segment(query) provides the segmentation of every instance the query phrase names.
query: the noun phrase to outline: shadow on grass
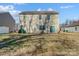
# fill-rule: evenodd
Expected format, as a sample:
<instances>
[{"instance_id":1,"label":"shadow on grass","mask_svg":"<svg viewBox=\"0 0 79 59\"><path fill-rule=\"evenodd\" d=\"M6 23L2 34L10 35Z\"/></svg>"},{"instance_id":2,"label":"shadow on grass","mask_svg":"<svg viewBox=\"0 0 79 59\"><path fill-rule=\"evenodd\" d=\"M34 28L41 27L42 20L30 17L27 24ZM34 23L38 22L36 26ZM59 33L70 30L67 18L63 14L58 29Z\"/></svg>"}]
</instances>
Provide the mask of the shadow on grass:
<instances>
[{"instance_id":1,"label":"shadow on grass","mask_svg":"<svg viewBox=\"0 0 79 59\"><path fill-rule=\"evenodd\" d=\"M26 40L23 41L23 39L29 37L27 36L20 36L18 39L17 36L15 37L16 36L8 38L4 39L1 39L4 41L0 41L0 48L9 47L13 45L17 46L16 45L18 46L23 42ZM21 42L21 40L22 40L22 41Z\"/></svg>"},{"instance_id":2,"label":"shadow on grass","mask_svg":"<svg viewBox=\"0 0 79 59\"><path fill-rule=\"evenodd\" d=\"M41 34L35 34L33 35L10 35L10 38L2 39L2 41L0 41L0 49L6 47L15 46L19 46L27 40L29 40L26 38L30 38L32 36L39 36Z\"/></svg>"}]
</instances>

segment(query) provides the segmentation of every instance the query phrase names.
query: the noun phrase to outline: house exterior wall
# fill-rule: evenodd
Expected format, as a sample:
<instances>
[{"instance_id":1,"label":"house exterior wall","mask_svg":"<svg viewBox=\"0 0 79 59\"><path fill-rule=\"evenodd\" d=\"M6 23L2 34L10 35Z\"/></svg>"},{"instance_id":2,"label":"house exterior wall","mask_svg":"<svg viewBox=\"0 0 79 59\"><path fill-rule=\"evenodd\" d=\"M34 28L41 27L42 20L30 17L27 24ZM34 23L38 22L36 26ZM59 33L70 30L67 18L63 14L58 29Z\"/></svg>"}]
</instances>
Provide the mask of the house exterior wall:
<instances>
[{"instance_id":1,"label":"house exterior wall","mask_svg":"<svg viewBox=\"0 0 79 59\"><path fill-rule=\"evenodd\" d=\"M56 30L57 33L59 30L59 22L58 15L51 15L51 19L50 23L52 24L49 25L54 26L55 26Z\"/></svg>"},{"instance_id":2,"label":"house exterior wall","mask_svg":"<svg viewBox=\"0 0 79 59\"><path fill-rule=\"evenodd\" d=\"M9 27L9 32L16 30L15 29L15 21L11 15L7 12L3 12L5 13L0 13L0 26L4 26Z\"/></svg>"},{"instance_id":3,"label":"house exterior wall","mask_svg":"<svg viewBox=\"0 0 79 59\"><path fill-rule=\"evenodd\" d=\"M50 32L50 26L55 26L56 32L60 31L59 30L59 27L58 14L50 14L50 19L51 20L47 21L48 19L47 18L47 14L41 14L41 18L39 18L40 16L40 14L32 14L34 15L30 14L31 15L27 14L23 14L25 15L21 14L20 17L20 25L23 25L25 30L26 30L27 33L38 33L42 31L40 29L39 31L39 26L42 25L46 24L45 25L46 29L43 31L47 33L48 32Z\"/></svg>"},{"instance_id":4,"label":"house exterior wall","mask_svg":"<svg viewBox=\"0 0 79 59\"><path fill-rule=\"evenodd\" d=\"M79 26L77 26L77 32L79 32Z\"/></svg>"},{"instance_id":5,"label":"house exterior wall","mask_svg":"<svg viewBox=\"0 0 79 59\"><path fill-rule=\"evenodd\" d=\"M9 33L9 27L1 26L0 27L0 34L5 33Z\"/></svg>"},{"instance_id":6,"label":"house exterior wall","mask_svg":"<svg viewBox=\"0 0 79 59\"><path fill-rule=\"evenodd\" d=\"M64 30L68 30L68 32L79 32L79 26L75 26L73 27L65 27Z\"/></svg>"}]
</instances>

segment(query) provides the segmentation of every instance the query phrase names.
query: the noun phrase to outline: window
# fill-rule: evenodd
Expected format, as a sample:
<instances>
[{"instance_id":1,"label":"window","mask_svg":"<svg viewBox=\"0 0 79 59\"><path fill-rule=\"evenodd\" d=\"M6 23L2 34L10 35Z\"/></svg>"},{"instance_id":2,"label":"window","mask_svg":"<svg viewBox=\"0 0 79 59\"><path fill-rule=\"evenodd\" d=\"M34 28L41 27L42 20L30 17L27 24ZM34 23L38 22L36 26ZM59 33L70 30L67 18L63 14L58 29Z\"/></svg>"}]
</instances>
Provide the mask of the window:
<instances>
[{"instance_id":1,"label":"window","mask_svg":"<svg viewBox=\"0 0 79 59\"><path fill-rule=\"evenodd\" d=\"M25 20L26 16L24 15L23 19Z\"/></svg>"},{"instance_id":2,"label":"window","mask_svg":"<svg viewBox=\"0 0 79 59\"><path fill-rule=\"evenodd\" d=\"M50 15L47 15L47 19L50 20Z\"/></svg>"},{"instance_id":3,"label":"window","mask_svg":"<svg viewBox=\"0 0 79 59\"><path fill-rule=\"evenodd\" d=\"M75 27L75 31L77 31L77 27Z\"/></svg>"},{"instance_id":4,"label":"window","mask_svg":"<svg viewBox=\"0 0 79 59\"><path fill-rule=\"evenodd\" d=\"M45 25L40 25L39 28L41 30L45 30Z\"/></svg>"},{"instance_id":5,"label":"window","mask_svg":"<svg viewBox=\"0 0 79 59\"><path fill-rule=\"evenodd\" d=\"M42 18L40 14L39 17L40 20Z\"/></svg>"}]
</instances>

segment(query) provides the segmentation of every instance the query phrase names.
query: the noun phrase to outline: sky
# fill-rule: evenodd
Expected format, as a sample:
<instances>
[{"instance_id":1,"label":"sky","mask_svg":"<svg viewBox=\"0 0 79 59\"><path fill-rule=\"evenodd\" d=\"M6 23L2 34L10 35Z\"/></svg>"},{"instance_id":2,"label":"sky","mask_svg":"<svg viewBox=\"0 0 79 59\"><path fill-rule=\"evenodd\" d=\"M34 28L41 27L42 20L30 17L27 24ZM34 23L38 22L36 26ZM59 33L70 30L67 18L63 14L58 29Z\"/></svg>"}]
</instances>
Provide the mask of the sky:
<instances>
[{"instance_id":1,"label":"sky","mask_svg":"<svg viewBox=\"0 0 79 59\"><path fill-rule=\"evenodd\" d=\"M19 24L19 13L23 11L43 11L46 10L44 11L52 10L53 11L54 10L58 12L59 12L59 20L60 24L65 22L67 20L78 20L79 18L79 3L0 3L0 12L10 12L10 13L14 18L17 24L18 22Z\"/></svg>"}]
</instances>

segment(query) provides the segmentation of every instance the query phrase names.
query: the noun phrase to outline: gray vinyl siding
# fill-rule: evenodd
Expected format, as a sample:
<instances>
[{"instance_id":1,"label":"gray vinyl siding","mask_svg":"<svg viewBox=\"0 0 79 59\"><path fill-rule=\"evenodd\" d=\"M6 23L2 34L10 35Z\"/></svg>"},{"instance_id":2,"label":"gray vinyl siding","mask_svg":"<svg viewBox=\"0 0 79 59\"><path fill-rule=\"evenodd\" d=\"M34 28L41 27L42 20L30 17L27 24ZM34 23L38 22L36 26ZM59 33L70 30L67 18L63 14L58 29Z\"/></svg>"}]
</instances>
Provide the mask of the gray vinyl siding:
<instances>
[{"instance_id":1,"label":"gray vinyl siding","mask_svg":"<svg viewBox=\"0 0 79 59\"><path fill-rule=\"evenodd\" d=\"M11 15L7 12L5 13L0 13L0 26L5 26L9 27L9 31L12 32L10 31L14 31L15 27L15 21Z\"/></svg>"}]
</instances>

